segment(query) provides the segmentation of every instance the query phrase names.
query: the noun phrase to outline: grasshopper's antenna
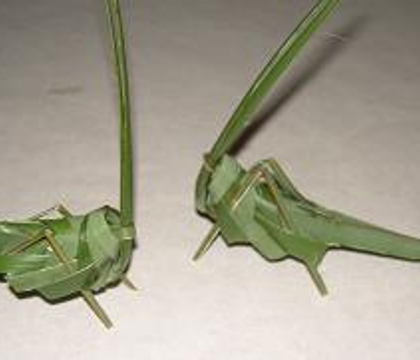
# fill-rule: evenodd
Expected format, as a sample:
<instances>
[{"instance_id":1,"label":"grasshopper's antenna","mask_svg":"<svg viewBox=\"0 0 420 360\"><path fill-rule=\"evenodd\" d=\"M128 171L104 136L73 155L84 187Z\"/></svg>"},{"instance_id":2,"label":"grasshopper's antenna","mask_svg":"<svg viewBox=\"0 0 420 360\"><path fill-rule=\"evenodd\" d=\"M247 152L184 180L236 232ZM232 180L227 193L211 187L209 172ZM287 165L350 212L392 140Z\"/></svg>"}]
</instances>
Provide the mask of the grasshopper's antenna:
<instances>
[{"instance_id":1,"label":"grasshopper's antenna","mask_svg":"<svg viewBox=\"0 0 420 360\"><path fill-rule=\"evenodd\" d=\"M123 20L119 0L106 0L107 9L113 49L118 86L120 129L120 202L121 224L123 231L126 232L125 237L133 239L134 235L133 175L132 145L131 132L131 113L129 81L127 66L125 35Z\"/></svg>"},{"instance_id":2,"label":"grasshopper's antenna","mask_svg":"<svg viewBox=\"0 0 420 360\"><path fill-rule=\"evenodd\" d=\"M243 132L246 127L250 124L251 117L262 101L275 84L279 77L286 71L288 67L313 34L322 24L326 18L334 9L340 0L319 0L315 6L311 9L307 15L274 54L268 63L263 69L249 89L239 104L208 155L207 160L211 163L217 163L231 148Z\"/></svg>"},{"instance_id":3,"label":"grasshopper's antenna","mask_svg":"<svg viewBox=\"0 0 420 360\"><path fill-rule=\"evenodd\" d=\"M228 121L212 148L210 152L205 155L204 163L196 183L196 207L199 212L206 213L205 199L207 191L207 186L212 172L224 155L228 152L250 123L251 117L279 78L287 69L290 64L295 58L310 38L313 33L319 28L326 18L334 9L338 4L340 0L319 0L306 16L286 40L278 49L267 64L263 69L249 89Z\"/></svg>"},{"instance_id":4,"label":"grasshopper's antenna","mask_svg":"<svg viewBox=\"0 0 420 360\"><path fill-rule=\"evenodd\" d=\"M106 6L108 15L116 72L118 85L119 107L120 147L120 213L122 238L129 241L135 239L134 212L133 164L132 152L131 117L130 88L127 62L124 25L119 0L106 0ZM137 288L127 276L123 275L122 280L130 289L137 290Z\"/></svg>"}]
</instances>

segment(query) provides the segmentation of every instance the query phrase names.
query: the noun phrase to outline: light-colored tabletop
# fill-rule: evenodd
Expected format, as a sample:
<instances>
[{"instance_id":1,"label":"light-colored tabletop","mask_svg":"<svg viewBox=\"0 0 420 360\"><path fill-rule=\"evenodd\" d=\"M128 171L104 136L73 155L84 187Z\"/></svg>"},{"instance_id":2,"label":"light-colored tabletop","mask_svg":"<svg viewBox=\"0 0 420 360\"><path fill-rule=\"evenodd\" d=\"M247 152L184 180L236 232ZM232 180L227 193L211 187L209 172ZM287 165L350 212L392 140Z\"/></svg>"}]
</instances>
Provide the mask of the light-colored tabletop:
<instances>
[{"instance_id":1,"label":"light-colored tabletop","mask_svg":"<svg viewBox=\"0 0 420 360\"><path fill-rule=\"evenodd\" d=\"M2 282L0 288L0 359L38 359L247 360L256 359L319 360L351 359L412 360L420 358L420 264L342 251L330 251L320 268L331 294L320 298L303 266L292 260L269 264L249 248L228 249L220 240L200 262L192 263L191 256L211 224L193 211L193 184L202 160L201 155L212 145L227 118L259 70L313 1L306 0L146 0L122 2L126 16L133 90L136 165L138 245L129 274L142 290L138 294L120 286L97 296L117 326L108 332L94 319L81 299L50 306L37 296L18 300ZM275 157L304 194L322 204L401 232L420 236L420 41L420 2L413 0L346 0L318 34L277 88L263 110L265 121L245 142L237 155L247 167L259 159ZM0 218L24 218L61 201L78 214L106 204L118 205L118 165L117 108L102 0L1 0L0 13Z\"/></svg>"}]
</instances>

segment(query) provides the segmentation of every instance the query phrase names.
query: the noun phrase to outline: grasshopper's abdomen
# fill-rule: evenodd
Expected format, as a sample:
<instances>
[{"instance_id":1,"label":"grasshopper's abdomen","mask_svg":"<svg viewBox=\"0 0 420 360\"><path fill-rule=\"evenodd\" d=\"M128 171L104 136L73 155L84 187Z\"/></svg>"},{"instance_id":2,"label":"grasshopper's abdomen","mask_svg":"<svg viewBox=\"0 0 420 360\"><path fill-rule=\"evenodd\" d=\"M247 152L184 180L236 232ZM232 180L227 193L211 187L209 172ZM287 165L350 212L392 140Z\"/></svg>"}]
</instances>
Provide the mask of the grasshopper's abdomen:
<instances>
[{"instance_id":1,"label":"grasshopper's abdomen","mask_svg":"<svg viewBox=\"0 0 420 360\"><path fill-rule=\"evenodd\" d=\"M307 219L307 225L306 229L312 238L327 242L329 246L339 247L386 256L410 260L420 260L420 240L416 238L402 234L383 228L365 222L336 212L332 212L332 217L324 219L319 215L311 219Z\"/></svg>"},{"instance_id":2,"label":"grasshopper's abdomen","mask_svg":"<svg viewBox=\"0 0 420 360\"><path fill-rule=\"evenodd\" d=\"M295 256L300 254L299 246L311 248L315 246L321 246L321 253L330 248L343 248L358 251L408 260L420 260L420 240L416 238L385 229L335 211L330 210L311 202L303 200L299 201L283 195L279 192L283 208L287 213L293 229L287 233L285 228L279 223L277 209L272 202L260 196L255 213L255 218L268 232L271 236L273 241L281 245L289 238L294 238L292 244L297 253L289 253L289 255Z\"/></svg>"},{"instance_id":3,"label":"grasshopper's abdomen","mask_svg":"<svg viewBox=\"0 0 420 360\"><path fill-rule=\"evenodd\" d=\"M288 205L293 221L297 224L302 236L306 237L312 241L324 244L329 248L343 248L380 255L410 260L420 260L420 240L416 238L398 233L369 223L365 221L334 211L329 210L311 203L306 204L291 200L287 200Z\"/></svg>"}]
</instances>

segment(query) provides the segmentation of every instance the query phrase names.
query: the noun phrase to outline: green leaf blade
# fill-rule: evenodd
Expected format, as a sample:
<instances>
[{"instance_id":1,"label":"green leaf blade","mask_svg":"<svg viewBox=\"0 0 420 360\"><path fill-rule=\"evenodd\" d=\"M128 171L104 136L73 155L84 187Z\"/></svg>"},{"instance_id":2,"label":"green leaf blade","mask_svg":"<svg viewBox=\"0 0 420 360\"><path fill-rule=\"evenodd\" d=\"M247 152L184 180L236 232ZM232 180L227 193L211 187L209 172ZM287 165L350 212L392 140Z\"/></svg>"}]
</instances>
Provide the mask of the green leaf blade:
<instances>
[{"instance_id":1,"label":"green leaf blade","mask_svg":"<svg viewBox=\"0 0 420 360\"><path fill-rule=\"evenodd\" d=\"M340 0L321 0L315 5L286 40L273 55L268 63L263 69L239 104L223 131L211 150L210 155L212 162L217 163L231 148L243 132L246 127L250 124L251 117L280 77L286 70L316 30L322 25L325 20L332 12L338 4Z\"/></svg>"}]
</instances>

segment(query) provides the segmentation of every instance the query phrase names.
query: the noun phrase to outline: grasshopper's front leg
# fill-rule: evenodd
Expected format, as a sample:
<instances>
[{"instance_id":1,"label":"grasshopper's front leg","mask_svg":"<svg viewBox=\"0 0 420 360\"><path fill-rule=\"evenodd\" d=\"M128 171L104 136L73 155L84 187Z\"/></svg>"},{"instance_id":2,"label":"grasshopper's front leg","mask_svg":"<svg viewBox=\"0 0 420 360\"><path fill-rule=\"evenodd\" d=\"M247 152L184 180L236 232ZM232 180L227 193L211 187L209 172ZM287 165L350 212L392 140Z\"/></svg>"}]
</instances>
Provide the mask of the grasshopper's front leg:
<instances>
[{"instance_id":1,"label":"grasshopper's front leg","mask_svg":"<svg viewBox=\"0 0 420 360\"><path fill-rule=\"evenodd\" d=\"M200 259L210 248L215 242L220 234L220 228L218 224L216 223L210 230L203 240L195 253L193 257L193 261L196 261Z\"/></svg>"},{"instance_id":2,"label":"grasshopper's front leg","mask_svg":"<svg viewBox=\"0 0 420 360\"><path fill-rule=\"evenodd\" d=\"M105 327L109 328L113 326L112 322L104 310L95 298L91 290L87 289L82 289L80 292L82 296L88 305L97 317L101 320ZM68 257L59 244L55 239L54 234L50 231L46 229L45 236L48 243L59 260L66 266L67 270L71 273L75 271L70 258Z\"/></svg>"},{"instance_id":3,"label":"grasshopper's front leg","mask_svg":"<svg viewBox=\"0 0 420 360\"><path fill-rule=\"evenodd\" d=\"M233 213L245 198L250 191L259 183L261 177L261 173L255 170L251 170L242 177L241 183L227 201L228 213ZM201 258L209 249L214 243L221 232L221 229L218 223L218 219L216 218L216 223L210 230L201 243L193 258L195 261ZM287 219L281 222L287 222Z\"/></svg>"}]
</instances>

